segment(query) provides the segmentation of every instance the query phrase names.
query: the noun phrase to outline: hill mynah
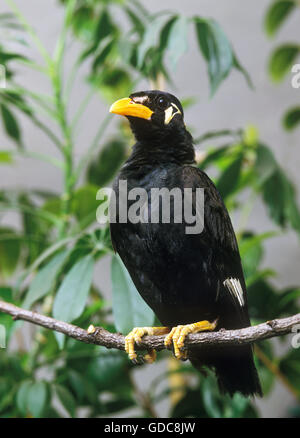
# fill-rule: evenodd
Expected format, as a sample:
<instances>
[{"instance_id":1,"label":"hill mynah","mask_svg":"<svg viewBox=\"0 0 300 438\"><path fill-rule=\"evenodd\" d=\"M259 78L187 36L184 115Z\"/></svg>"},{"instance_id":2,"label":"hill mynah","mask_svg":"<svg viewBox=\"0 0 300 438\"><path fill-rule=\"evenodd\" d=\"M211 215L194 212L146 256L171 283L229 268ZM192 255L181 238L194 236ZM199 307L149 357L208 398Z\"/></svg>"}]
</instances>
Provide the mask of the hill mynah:
<instances>
[{"instance_id":1,"label":"hill mynah","mask_svg":"<svg viewBox=\"0 0 300 438\"><path fill-rule=\"evenodd\" d=\"M118 208L116 212L116 220L110 224L112 244L124 263L139 293L152 309L163 327L146 327L134 328L126 338L126 350L131 360L137 360L134 345L145 335L166 334L165 345L172 348L176 357L183 360L189 359L194 367L200 370L205 366L214 369L220 390L231 395L238 391L245 396L262 394L261 388L250 345L230 347L209 347L200 350L184 348L185 337L189 334L208 330L229 329L239 329L250 325L248 313L246 287L236 238L228 212L215 185L205 173L195 166L195 155L192 136L185 127L183 109L179 100L171 94L157 90L132 93L129 98L119 99L110 107L110 112L127 117L136 141L130 156L121 169L113 187L118 200L120 196L120 182L126 182L127 193L136 188L144 190L149 196L145 205L140 207L139 220L129 221L120 220ZM189 224L182 213L182 221L175 220L175 196L170 196L169 223L163 220L163 213L157 212L162 205L162 197L150 198L153 190L165 189L173 195L177 189L184 197L185 189L192 190L190 206L196 219L198 214L196 200L197 189L202 189L204 203L203 207L201 232L187 232ZM156 352L152 351L146 356L149 361L154 359ZM128 212L134 200L130 199L127 206ZM158 220L150 221L154 215Z\"/></svg>"}]
</instances>

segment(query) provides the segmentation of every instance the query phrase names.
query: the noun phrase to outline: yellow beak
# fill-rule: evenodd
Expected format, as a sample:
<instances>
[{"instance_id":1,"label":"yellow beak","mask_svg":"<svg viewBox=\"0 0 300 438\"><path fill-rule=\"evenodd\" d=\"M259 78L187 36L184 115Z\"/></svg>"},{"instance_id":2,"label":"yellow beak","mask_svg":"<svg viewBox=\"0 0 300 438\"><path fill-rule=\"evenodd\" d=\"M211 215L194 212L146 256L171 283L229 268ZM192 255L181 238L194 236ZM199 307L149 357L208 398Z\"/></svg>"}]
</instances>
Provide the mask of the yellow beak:
<instances>
[{"instance_id":1,"label":"yellow beak","mask_svg":"<svg viewBox=\"0 0 300 438\"><path fill-rule=\"evenodd\" d=\"M135 103L132 99L128 98L122 98L113 103L111 107L110 108L109 112L112 113L125 116L129 116L141 118L148 120L150 120L151 116L154 113L151 109L144 105L137 103Z\"/></svg>"}]
</instances>

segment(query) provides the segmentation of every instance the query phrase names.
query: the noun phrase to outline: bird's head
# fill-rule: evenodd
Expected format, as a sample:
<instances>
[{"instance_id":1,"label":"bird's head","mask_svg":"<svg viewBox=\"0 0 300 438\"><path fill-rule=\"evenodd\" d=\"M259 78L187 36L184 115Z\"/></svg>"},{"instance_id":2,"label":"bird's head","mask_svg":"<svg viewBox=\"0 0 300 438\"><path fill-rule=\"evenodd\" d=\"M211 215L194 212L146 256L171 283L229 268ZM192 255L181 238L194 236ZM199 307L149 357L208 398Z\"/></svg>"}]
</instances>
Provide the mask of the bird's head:
<instances>
[{"instance_id":1,"label":"bird's head","mask_svg":"<svg viewBox=\"0 0 300 438\"><path fill-rule=\"evenodd\" d=\"M133 132L138 140L156 139L158 140L175 135L181 130L185 130L183 115L183 109L181 103L174 95L158 90L151 90L133 93L129 97L118 100L111 106L110 111L112 113L122 115L127 117L130 123Z\"/></svg>"}]
</instances>

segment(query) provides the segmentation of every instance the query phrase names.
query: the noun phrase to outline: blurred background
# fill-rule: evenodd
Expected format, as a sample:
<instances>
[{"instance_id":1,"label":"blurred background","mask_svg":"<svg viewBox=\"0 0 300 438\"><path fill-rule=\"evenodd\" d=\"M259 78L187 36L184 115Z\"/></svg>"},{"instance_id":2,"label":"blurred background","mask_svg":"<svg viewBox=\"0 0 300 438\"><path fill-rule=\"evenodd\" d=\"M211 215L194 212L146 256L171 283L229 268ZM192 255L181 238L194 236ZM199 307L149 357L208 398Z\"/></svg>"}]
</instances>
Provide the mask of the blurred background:
<instances>
[{"instance_id":1,"label":"blurred background","mask_svg":"<svg viewBox=\"0 0 300 438\"><path fill-rule=\"evenodd\" d=\"M108 230L95 224L96 194L99 187L108 186L128 154L133 143L126 121L110 117L108 110L111 103L133 91L161 88L175 94L184 104L185 120L195 139L198 163L216 182L229 208L238 237L249 291L251 316L254 323L277 317L290 315L299 311L300 205L299 144L300 90L292 87L291 66L300 62L298 27L300 12L296 2L263 0L245 3L237 0L163 1L70 1L7 0L0 4L0 63L6 67L6 87L0 90L2 124L0 133L0 295L2 299L86 327L90 322L125 333L135 321L129 305L121 322L114 319L120 305L133 288L123 266L112 254ZM157 364L134 368L121 352L86 346L25 324L12 323L9 317L1 315L0 323L7 328L7 349L0 350L0 412L2 416L121 416L279 417L299 416L300 372L300 351L291 348L290 337L258 343L257 359L265 394L264 399L248 402L237 396L232 401L218 394L213 376L204 379L186 364L173 363L168 352L160 353ZM76 299L67 290L71 280L87 266L94 275L77 283L86 291L71 312L63 311L61 302Z\"/></svg>"}]
</instances>

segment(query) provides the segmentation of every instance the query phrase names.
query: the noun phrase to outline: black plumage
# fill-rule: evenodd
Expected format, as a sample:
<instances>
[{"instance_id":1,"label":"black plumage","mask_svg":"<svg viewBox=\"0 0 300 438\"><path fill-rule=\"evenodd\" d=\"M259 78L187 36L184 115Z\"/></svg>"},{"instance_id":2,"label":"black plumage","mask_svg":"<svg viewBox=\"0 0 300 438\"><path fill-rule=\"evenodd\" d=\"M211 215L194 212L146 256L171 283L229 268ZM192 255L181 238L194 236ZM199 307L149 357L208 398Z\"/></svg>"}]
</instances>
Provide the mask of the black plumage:
<instances>
[{"instance_id":1,"label":"black plumage","mask_svg":"<svg viewBox=\"0 0 300 438\"><path fill-rule=\"evenodd\" d=\"M137 141L131 155L122 168L114 183L114 189L118 198L119 180L126 181L128 190L138 187L146 189L150 200L150 189L155 188L179 188L183 192L184 188L204 188L204 230L199 234L186 234L186 223L162 223L161 217L159 223L118 223L118 214L116 223L111 223L111 236L114 249L120 256L129 272L136 287L143 298L153 310L162 324L170 328L182 324L188 324L203 320L213 321L217 319L217 328L234 329L250 326L250 322L248 314L246 289L237 242L228 212L214 184L204 172L194 166L194 149L191 135L185 128L182 105L174 95L155 90L131 94L130 99L131 104L150 109L151 116L146 112L140 116L132 115L132 106L126 111L113 111L127 116ZM261 394L261 389L253 358L251 346L240 347L209 348L198 353L194 350L189 352L189 358L194 366L200 369L204 365L211 367L215 370L220 390L231 395L238 391L245 395ZM149 218L151 210L159 207L150 203L148 208ZM173 204L171 198L171 218ZM128 209L133 201L128 201Z\"/></svg>"}]
</instances>

